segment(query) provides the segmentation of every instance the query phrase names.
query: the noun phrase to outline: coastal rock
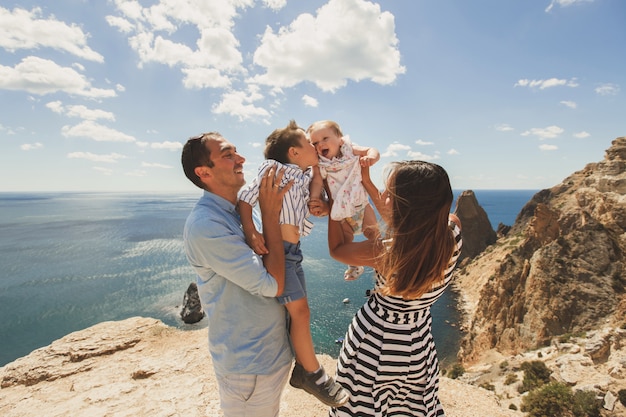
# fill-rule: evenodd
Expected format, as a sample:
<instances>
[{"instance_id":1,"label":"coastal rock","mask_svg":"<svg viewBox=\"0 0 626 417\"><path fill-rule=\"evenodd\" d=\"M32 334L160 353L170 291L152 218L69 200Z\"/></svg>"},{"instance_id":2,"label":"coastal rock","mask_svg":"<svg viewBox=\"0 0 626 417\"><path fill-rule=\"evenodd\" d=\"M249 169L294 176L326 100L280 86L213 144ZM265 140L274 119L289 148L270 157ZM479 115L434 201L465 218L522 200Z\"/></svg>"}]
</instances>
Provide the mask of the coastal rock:
<instances>
[{"instance_id":1,"label":"coastal rock","mask_svg":"<svg viewBox=\"0 0 626 417\"><path fill-rule=\"evenodd\" d=\"M456 270L456 285L461 295L467 333L461 344L460 359L468 363L479 360L482 353L492 349L511 355L549 345L554 338L566 334L575 334L595 329L608 323L619 327L626 319L626 186L626 159L626 136L614 140L603 161L589 164L554 187L539 192L524 206L508 234L499 240L479 256ZM597 353L596 360L602 360L607 351Z\"/></svg>"},{"instance_id":2,"label":"coastal rock","mask_svg":"<svg viewBox=\"0 0 626 417\"><path fill-rule=\"evenodd\" d=\"M465 331L458 357L467 369L483 369L489 363L493 363L492 372L474 371L474 383L492 383L497 366L492 358L499 357L513 369L523 360L541 360L550 368L553 379L570 385L576 390L592 390L601 398L608 398L626 387L626 354L622 340L626 321L626 136L614 140L602 161L588 164L556 186L537 192L522 209L508 232L476 257L461 265L455 272L455 286L460 296ZM516 398L512 387L496 386L497 396ZM626 412L620 403L613 401L613 416L625 416Z\"/></svg>"},{"instance_id":3,"label":"coastal rock","mask_svg":"<svg viewBox=\"0 0 626 417\"><path fill-rule=\"evenodd\" d=\"M198 292L197 284L193 281L188 287L183 298L183 306L180 315L184 323L191 324L197 323L204 318L205 314L202 308Z\"/></svg>"},{"instance_id":4,"label":"coastal rock","mask_svg":"<svg viewBox=\"0 0 626 417\"><path fill-rule=\"evenodd\" d=\"M217 386L207 345L207 327L190 330L171 328L156 319L135 317L122 321L101 323L87 329L68 335L1 368L0 413L3 417L28 417L32 416L61 417L126 416L221 416ZM494 392L443 377L440 386L440 396L448 417L510 417L521 416L521 412L505 409ZM281 417L314 417L327 415L328 408L306 392L287 385L282 398ZM333 375L337 361L326 355L319 355L320 363Z\"/></svg>"},{"instance_id":5,"label":"coastal rock","mask_svg":"<svg viewBox=\"0 0 626 417\"><path fill-rule=\"evenodd\" d=\"M607 335L612 338L624 330L617 328L605 327L597 331L592 331L587 335L573 338L565 343L555 343L551 346L545 347L510 356L504 355L494 349L483 352L481 361L466 366L466 372L460 379L465 382L480 386L489 386L504 406L516 406L519 410L524 396L518 392L525 374L520 369L524 362L542 361L551 372L550 379L570 386L573 391L592 391L598 399L604 399L604 408L613 412L609 414L601 414L606 417L626 417L626 407L616 400L615 394L626 387L626 381L623 376L610 373L618 365L622 370L626 357L626 349L621 347L611 351L607 362L596 364L587 353L581 353L590 342Z\"/></svg>"},{"instance_id":6,"label":"coastal rock","mask_svg":"<svg viewBox=\"0 0 626 417\"><path fill-rule=\"evenodd\" d=\"M458 216L463 226L463 246L459 260L459 262L466 258L473 258L480 254L486 247L496 242L497 236L491 225L486 212L479 204L473 191L471 190L465 190L458 196L455 209L454 214Z\"/></svg>"}]
</instances>

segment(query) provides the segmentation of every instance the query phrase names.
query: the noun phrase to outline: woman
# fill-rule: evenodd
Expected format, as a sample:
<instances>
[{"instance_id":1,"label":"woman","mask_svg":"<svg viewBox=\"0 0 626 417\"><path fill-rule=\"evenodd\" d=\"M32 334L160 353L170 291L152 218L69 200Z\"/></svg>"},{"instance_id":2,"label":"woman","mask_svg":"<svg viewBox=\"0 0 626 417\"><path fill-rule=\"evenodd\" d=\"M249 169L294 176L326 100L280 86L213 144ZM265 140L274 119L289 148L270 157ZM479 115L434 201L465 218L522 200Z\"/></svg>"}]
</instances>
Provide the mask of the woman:
<instances>
[{"instance_id":1,"label":"woman","mask_svg":"<svg viewBox=\"0 0 626 417\"><path fill-rule=\"evenodd\" d=\"M430 306L437 300L451 281L453 270L462 246L460 220L450 212L453 197L448 175L441 166L423 161L393 162L386 181L386 190L381 195L370 179L368 167L363 169L363 182L386 227L386 240L351 242L344 241L341 224L329 218L328 236L330 255L342 263L374 267L376 274L376 286L369 299L355 316L347 332L337 364L337 380L350 394L350 401L342 407L331 408L330 416L445 416L438 397L439 369L431 328Z\"/></svg>"}]
</instances>

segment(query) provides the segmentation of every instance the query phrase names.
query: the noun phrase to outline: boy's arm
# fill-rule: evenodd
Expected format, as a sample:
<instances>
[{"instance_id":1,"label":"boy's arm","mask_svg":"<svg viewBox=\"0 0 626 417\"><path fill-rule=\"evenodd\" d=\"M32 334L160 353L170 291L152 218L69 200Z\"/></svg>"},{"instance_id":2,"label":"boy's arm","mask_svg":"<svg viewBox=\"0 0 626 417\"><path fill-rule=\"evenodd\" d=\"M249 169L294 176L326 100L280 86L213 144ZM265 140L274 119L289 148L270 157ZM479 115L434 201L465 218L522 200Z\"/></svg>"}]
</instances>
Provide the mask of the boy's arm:
<instances>
[{"instance_id":1,"label":"boy's arm","mask_svg":"<svg viewBox=\"0 0 626 417\"><path fill-rule=\"evenodd\" d=\"M380 158L380 153L376 148L370 147L366 147L355 145L353 145L353 154L359 156L361 166L371 166L375 164Z\"/></svg>"},{"instance_id":2,"label":"boy's arm","mask_svg":"<svg viewBox=\"0 0 626 417\"><path fill-rule=\"evenodd\" d=\"M254 225L252 213L253 209L249 203L240 200L238 203L239 212L242 226L246 239L246 243L259 255L264 255L268 253L263 234L259 233Z\"/></svg>"}]
</instances>

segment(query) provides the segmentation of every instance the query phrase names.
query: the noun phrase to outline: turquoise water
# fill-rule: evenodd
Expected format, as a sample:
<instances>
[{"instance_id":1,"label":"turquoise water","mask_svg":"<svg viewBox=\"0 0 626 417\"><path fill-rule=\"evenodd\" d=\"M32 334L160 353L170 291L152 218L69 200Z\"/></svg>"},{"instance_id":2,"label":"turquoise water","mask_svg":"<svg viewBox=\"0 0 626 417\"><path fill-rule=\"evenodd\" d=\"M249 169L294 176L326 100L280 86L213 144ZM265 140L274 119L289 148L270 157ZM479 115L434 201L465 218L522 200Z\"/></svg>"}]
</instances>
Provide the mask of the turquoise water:
<instances>
[{"instance_id":1,"label":"turquoise water","mask_svg":"<svg viewBox=\"0 0 626 417\"><path fill-rule=\"evenodd\" d=\"M186 217L199 195L87 193L0 193L0 354L0 366L12 361L69 333L108 320L119 320L138 315L155 317L170 325L185 328L197 328L206 324L185 325L178 316L184 292L195 277L185 258L182 242L182 230ZM372 285L372 273L368 270L358 281L346 282L342 278L345 267L328 256L326 242L326 220L314 219L315 225L312 234L303 239L302 245L312 319L312 330L317 352L336 356L339 349L336 339L343 336L352 317L365 300L365 292ZM449 291L433 306L434 335L440 357L444 362L453 360L461 334L458 327L459 319L453 292ZM488 214L494 228L501 222L512 225L516 215L534 191L475 191L476 197Z\"/></svg>"}]
</instances>

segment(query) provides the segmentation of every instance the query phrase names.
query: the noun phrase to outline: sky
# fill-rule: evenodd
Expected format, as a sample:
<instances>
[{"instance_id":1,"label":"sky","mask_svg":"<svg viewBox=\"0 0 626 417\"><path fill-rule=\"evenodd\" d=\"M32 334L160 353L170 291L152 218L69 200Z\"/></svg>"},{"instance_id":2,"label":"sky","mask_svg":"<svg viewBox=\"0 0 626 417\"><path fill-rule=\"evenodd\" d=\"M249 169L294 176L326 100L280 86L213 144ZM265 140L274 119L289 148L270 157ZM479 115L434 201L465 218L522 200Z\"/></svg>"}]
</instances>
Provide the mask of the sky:
<instances>
[{"instance_id":1,"label":"sky","mask_svg":"<svg viewBox=\"0 0 626 417\"><path fill-rule=\"evenodd\" d=\"M292 119L305 128L315 120L334 119L355 144L377 148L382 154L371 175L380 186L386 164L395 160L420 159L436 163L447 169L453 189L542 189L554 186L589 163L601 161L614 138L626 135L626 1L620 0L306 0L18 0L0 0L0 192L200 192L183 174L180 162L181 147L190 136L217 130L246 158L245 175L250 182L263 159L263 141L276 128L283 127Z\"/></svg>"}]
</instances>

